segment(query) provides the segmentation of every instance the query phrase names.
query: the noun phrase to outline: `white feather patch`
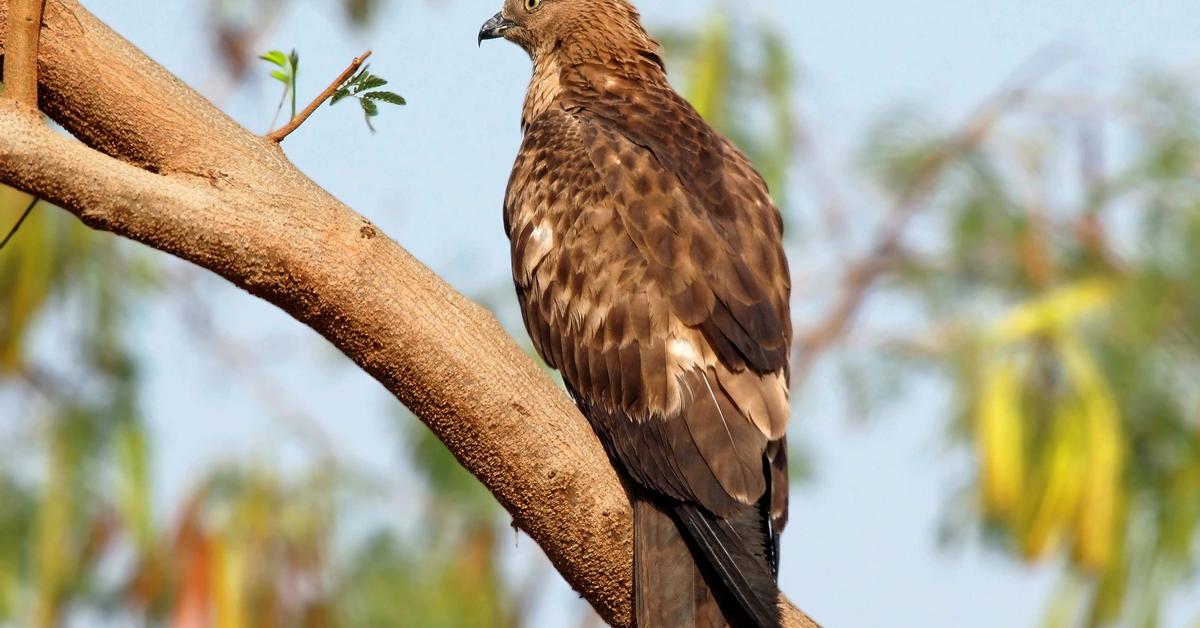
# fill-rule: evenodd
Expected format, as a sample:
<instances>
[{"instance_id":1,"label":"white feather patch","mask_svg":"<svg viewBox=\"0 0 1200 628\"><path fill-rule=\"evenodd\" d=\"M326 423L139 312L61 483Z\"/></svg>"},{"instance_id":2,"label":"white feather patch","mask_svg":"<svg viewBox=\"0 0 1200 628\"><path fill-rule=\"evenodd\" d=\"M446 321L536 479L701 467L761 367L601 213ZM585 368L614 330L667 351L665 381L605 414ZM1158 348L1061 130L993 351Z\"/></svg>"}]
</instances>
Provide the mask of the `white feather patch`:
<instances>
[{"instance_id":1,"label":"white feather patch","mask_svg":"<svg viewBox=\"0 0 1200 628\"><path fill-rule=\"evenodd\" d=\"M548 221L543 221L531 230L528 244L526 245L524 258L522 262L522 272L527 277L532 276L533 272L552 249L555 243L555 235L553 229Z\"/></svg>"},{"instance_id":2,"label":"white feather patch","mask_svg":"<svg viewBox=\"0 0 1200 628\"><path fill-rule=\"evenodd\" d=\"M672 338L668 343L668 351L671 356L679 367L685 369L701 364L701 355L697 347L690 341L680 338Z\"/></svg>"}]
</instances>

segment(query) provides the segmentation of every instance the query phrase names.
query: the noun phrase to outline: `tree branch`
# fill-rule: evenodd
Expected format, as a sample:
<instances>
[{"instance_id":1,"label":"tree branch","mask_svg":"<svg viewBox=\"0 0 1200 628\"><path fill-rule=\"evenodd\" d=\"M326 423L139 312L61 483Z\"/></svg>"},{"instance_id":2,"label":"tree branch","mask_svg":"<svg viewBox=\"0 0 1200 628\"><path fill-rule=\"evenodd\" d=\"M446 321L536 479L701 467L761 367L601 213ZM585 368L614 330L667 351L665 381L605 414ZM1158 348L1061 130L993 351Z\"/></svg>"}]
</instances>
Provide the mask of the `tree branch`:
<instances>
[{"instance_id":1,"label":"tree branch","mask_svg":"<svg viewBox=\"0 0 1200 628\"><path fill-rule=\"evenodd\" d=\"M55 134L31 109L0 99L0 181L57 203L94 228L110 231L203 266L281 308L322 335L406 404L491 491L520 527L537 542L563 577L613 626L630 626L632 555L630 511L627 497L597 438L570 401L506 335L491 315L450 288L372 224L307 179L284 156L277 144L243 129L93 17L74 0L48 0L39 62L42 108L83 143ZM783 598L786 627L816 625ZM11 0L0 0L0 19L8 19Z\"/></svg>"},{"instance_id":2,"label":"tree branch","mask_svg":"<svg viewBox=\"0 0 1200 628\"><path fill-rule=\"evenodd\" d=\"M38 78L37 72L39 40L43 10L43 0L16 0L13 4L12 15L7 21L6 51L4 59L5 79L4 97L31 107L36 107Z\"/></svg>"},{"instance_id":3,"label":"tree branch","mask_svg":"<svg viewBox=\"0 0 1200 628\"><path fill-rule=\"evenodd\" d=\"M322 92L303 110L282 127L266 135L266 138L278 143L300 127L315 111L319 106L332 97L337 90L341 86L355 74L372 52L369 50L352 60L351 64Z\"/></svg>"}]
</instances>

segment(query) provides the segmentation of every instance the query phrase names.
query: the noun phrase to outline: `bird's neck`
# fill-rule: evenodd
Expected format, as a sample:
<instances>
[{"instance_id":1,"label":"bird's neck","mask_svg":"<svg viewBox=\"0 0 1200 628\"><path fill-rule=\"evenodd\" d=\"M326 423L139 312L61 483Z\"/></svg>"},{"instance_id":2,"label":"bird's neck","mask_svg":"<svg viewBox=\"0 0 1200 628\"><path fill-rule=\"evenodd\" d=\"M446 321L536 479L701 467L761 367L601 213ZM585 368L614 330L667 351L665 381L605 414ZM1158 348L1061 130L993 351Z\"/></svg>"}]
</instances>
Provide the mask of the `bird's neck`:
<instances>
[{"instance_id":1,"label":"bird's neck","mask_svg":"<svg viewBox=\"0 0 1200 628\"><path fill-rule=\"evenodd\" d=\"M522 124L527 126L554 107L569 108L586 104L591 99L612 97L614 89L637 84L660 86L666 85L666 75L656 47L635 47L612 49L593 46L584 47L564 46L551 53L533 55L533 73L522 113Z\"/></svg>"},{"instance_id":2,"label":"bird's neck","mask_svg":"<svg viewBox=\"0 0 1200 628\"><path fill-rule=\"evenodd\" d=\"M557 55L542 55L534 57L533 73L526 97L522 113L522 126L526 127L552 107L557 100L562 90L561 77L561 66Z\"/></svg>"}]
</instances>

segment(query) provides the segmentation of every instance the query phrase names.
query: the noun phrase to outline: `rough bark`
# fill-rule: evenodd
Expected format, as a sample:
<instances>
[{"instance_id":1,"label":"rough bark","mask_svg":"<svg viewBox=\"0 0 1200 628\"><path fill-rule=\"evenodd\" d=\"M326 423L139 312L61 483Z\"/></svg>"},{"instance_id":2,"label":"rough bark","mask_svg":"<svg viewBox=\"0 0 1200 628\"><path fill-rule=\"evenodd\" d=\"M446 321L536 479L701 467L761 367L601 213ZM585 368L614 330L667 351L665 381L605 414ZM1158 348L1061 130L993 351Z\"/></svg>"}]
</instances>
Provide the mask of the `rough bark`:
<instances>
[{"instance_id":1,"label":"rough bark","mask_svg":"<svg viewBox=\"0 0 1200 628\"><path fill-rule=\"evenodd\" d=\"M12 78L5 87L5 97L23 103L32 104L37 102L37 77L36 64L44 0L23 0L14 4L11 18L0 24L7 29L6 38L14 52L10 57L9 67Z\"/></svg>"},{"instance_id":2,"label":"rough bark","mask_svg":"<svg viewBox=\"0 0 1200 628\"><path fill-rule=\"evenodd\" d=\"M371 223L317 186L290 163L277 143L246 131L71 0L47 0L37 66L40 109L78 138L67 138L48 129L38 112L11 99L0 99L0 181L55 203L94 228L109 231L198 264L279 307L325 337L408 406L492 492L518 525L536 541L567 581L612 625L629 626L632 552L629 502L596 437L568 399L507 336L491 315L450 288ZM789 603L781 599L787 626L816 625ZM7 24L10 4L22 0L0 0L0 23Z\"/></svg>"}]
</instances>

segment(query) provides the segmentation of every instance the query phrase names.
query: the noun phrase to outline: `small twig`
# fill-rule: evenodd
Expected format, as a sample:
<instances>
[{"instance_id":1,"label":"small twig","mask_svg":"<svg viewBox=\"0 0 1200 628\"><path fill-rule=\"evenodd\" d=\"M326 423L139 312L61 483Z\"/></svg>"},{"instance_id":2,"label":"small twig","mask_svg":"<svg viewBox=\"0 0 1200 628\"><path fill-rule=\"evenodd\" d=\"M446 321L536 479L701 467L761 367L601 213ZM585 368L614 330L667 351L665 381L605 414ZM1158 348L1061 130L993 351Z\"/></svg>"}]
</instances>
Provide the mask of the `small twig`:
<instances>
[{"instance_id":1,"label":"small twig","mask_svg":"<svg viewBox=\"0 0 1200 628\"><path fill-rule=\"evenodd\" d=\"M279 103L270 123L269 128L274 128L279 116L286 101L289 91L295 91L291 89L285 89L281 96Z\"/></svg>"},{"instance_id":2,"label":"small twig","mask_svg":"<svg viewBox=\"0 0 1200 628\"><path fill-rule=\"evenodd\" d=\"M2 250L9 242L19 229L24 221L41 199L35 196L8 233L0 243L0 250Z\"/></svg>"},{"instance_id":3,"label":"small twig","mask_svg":"<svg viewBox=\"0 0 1200 628\"><path fill-rule=\"evenodd\" d=\"M315 99L303 110L282 127L264 136L270 140L279 143L303 124L306 120L318 107L331 98L336 91L340 87L355 74L364 62L372 53L370 50L355 58L347 68Z\"/></svg>"},{"instance_id":4,"label":"small twig","mask_svg":"<svg viewBox=\"0 0 1200 628\"><path fill-rule=\"evenodd\" d=\"M44 0L15 0L9 3L9 11L4 65L5 73L4 79L5 87L3 96L37 109L37 59Z\"/></svg>"},{"instance_id":5,"label":"small twig","mask_svg":"<svg viewBox=\"0 0 1200 628\"><path fill-rule=\"evenodd\" d=\"M822 317L820 321L797 339L791 378L793 387L806 379L821 352L839 340L851 326L870 289L879 277L894 266L901 258L901 240L906 222L895 222L881 237L868 255L851 265L843 276L841 293L835 305Z\"/></svg>"},{"instance_id":6,"label":"small twig","mask_svg":"<svg viewBox=\"0 0 1200 628\"><path fill-rule=\"evenodd\" d=\"M19 367L16 372L17 378L23 381L27 388L48 402L66 405L73 403L77 400L77 395L71 386L65 385L64 378L46 369L34 364L26 364Z\"/></svg>"}]
</instances>

